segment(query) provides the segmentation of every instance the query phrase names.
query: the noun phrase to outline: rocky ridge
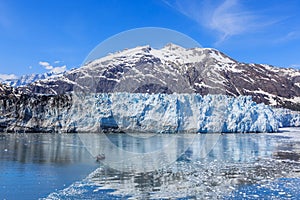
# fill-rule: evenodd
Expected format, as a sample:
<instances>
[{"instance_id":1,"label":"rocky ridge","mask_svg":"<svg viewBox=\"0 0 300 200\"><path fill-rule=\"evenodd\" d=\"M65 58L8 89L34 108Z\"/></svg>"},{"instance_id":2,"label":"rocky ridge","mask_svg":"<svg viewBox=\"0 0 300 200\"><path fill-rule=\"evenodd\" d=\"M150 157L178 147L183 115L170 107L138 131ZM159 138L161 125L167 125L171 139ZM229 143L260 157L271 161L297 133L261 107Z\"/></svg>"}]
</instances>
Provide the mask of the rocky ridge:
<instances>
[{"instance_id":1,"label":"rocky ridge","mask_svg":"<svg viewBox=\"0 0 300 200\"><path fill-rule=\"evenodd\" d=\"M271 106L288 108L295 110L300 110L300 71L295 69L279 68L268 65L241 63L229 57L217 50L208 48L199 48L187 49L173 44L169 44L161 49L155 49L148 46L143 46L124 50L90 62L79 68L67 72L62 76L38 81L27 86L26 89L34 93L47 94L62 94L73 91L106 92L161 93L195 93L203 95L212 94L223 94L235 97L251 95L256 103L264 103Z\"/></svg>"}]
</instances>

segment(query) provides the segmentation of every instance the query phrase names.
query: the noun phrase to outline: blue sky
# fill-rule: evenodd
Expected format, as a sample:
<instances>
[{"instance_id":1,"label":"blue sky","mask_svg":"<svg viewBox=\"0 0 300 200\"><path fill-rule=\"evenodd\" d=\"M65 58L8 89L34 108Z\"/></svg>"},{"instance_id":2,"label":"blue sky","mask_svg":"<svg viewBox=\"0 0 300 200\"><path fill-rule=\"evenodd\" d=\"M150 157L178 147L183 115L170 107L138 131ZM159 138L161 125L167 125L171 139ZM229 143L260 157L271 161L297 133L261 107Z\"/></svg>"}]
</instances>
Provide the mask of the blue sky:
<instances>
[{"instance_id":1,"label":"blue sky","mask_svg":"<svg viewBox=\"0 0 300 200\"><path fill-rule=\"evenodd\" d=\"M187 35L195 40L204 47L210 47L218 49L233 58L242 62L262 63L282 67L300 67L300 0L288 0L284 1L274 0L263 1L259 0L172 0L121 0L117 1L111 0L62 0L45 0L41 1L31 0L0 0L0 74L13 74L17 76L33 73L42 73L48 71L58 71L65 68L69 69L80 66L83 61L92 49L107 38L126 30L143 27L161 27L175 30Z\"/></svg>"}]
</instances>

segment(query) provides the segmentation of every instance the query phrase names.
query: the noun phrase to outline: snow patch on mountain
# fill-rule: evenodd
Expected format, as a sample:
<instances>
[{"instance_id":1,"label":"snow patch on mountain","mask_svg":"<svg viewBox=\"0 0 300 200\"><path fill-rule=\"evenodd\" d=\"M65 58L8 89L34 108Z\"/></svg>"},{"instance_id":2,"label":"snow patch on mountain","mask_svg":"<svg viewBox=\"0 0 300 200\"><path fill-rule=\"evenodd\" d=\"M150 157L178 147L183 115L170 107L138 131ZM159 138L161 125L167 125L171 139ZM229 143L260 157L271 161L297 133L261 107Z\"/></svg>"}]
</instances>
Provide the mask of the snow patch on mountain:
<instances>
[{"instance_id":1,"label":"snow patch on mountain","mask_svg":"<svg viewBox=\"0 0 300 200\"><path fill-rule=\"evenodd\" d=\"M131 49L127 49L113 53L109 54L109 55L96 60L89 63L93 63L92 66L96 66L96 64L100 64L109 61L113 60L115 65L117 65L124 61L129 64L132 64L140 60L140 58L146 55L151 57L155 57L160 59L163 64L170 62L178 63L182 65L184 64L200 62L208 56L223 64L232 64L236 62L232 59L224 55L218 51L214 49L208 48L193 48L187 49L182 47L175 44L170 43L160 49L153 48L148 45L143 46L139 46ZM86 67L88 67L91 65L87 62Z\"/></svg>"}]
</instances>

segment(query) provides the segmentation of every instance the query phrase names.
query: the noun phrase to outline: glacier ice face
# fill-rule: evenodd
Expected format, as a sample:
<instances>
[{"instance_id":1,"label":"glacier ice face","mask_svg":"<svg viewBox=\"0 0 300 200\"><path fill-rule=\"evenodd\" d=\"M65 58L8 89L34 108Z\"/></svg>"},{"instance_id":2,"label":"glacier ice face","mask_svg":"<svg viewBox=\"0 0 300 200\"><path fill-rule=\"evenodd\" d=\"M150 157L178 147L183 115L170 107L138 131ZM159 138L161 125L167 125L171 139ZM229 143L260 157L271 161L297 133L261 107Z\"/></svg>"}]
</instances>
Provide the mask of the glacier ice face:
<instances>
[{"instance_id":1,"label":"glacier ice face","mask_svg":"<svg viewBox=\"0 0 300 200\"><path fill-rule=\"evenodd\" d=\"M287 109L281 108L277 108L279 109L274 109L274 111L280 127L299 127L300 125L300 113L296 111L294 111Z\"/></svg>"},{"instance_id":2,"label":"glacier ice face","mask_svg":"<svg viewBox=\"0 0 300 200\"><path fill-rule=\"evenodd\" d=\"M252 101L251 97L243 96L236 98L220 95L208 95L204 97L197 94L152 94L130 93L103 93L84 97L84 101L81 97L75 101L73 109L69 114L73 120L77 125L77 132L90 131L95 132L113 129L122 131L155 132L169 133L178 132L199 132L203 133L218 132L273 132L278 130L279 126L278 122L273 110L269 107L263 104L257 104ZM77 115L84 110L83 115Z\"/></svg>"},{"instance_id":3,"label":"glacier ice face","mask_svg":"<svg viewBox=\"0 0 300 200\"><path fill-rule=\"evenodd\" d=\"M300 115L292 114L285 110L277 110L263 104L258 104L252 101L251 96L241 96L236 98L223 95L208 95L203 97L198 94L153 94L131 93L99 93L95 94L86 95L72 94L71 96L57 97L47 97L47 96L23 98L23 100L18 99L10 103L8 99L0 101L0 128L5 131L63 132L104 132L108 131L125 132L171 133L180 132L199 132L203 133L220 132L231 132L235 133L250 132L277 132L279 127L300 125ZM14 105L10 109L7 105Z\"/></svg>"}]
</instances>

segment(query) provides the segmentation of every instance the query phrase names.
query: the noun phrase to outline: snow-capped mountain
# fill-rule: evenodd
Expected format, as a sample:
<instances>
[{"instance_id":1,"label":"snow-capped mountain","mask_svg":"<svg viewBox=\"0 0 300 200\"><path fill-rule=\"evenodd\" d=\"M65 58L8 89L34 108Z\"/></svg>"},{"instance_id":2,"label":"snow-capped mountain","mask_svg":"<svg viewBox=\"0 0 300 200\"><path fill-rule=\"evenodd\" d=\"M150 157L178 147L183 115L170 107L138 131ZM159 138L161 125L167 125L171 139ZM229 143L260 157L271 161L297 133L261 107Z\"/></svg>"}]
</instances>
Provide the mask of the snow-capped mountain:
<instances>
[{"instance_id":1,"label":"snow-capped mountain","mask_svg":"<svg viewBox=\"0 0 300 200\"><path fill-rule=\"evenodd\" d=\"M26 86L27 85L37 81L40 80L46 79L52 77L58 76L64 73L59 73L59 74L52 72L48 72L43 74L38 74L22 75L21 77L14 79L1 80L3 84L6 84L12 87Z\"/></svg>"},{"instance_id":2,"label":"snow-capped mountain","mask_svg":"<svg viewBox=\"0 0 300 200\"><path fill-rule=\"evenodd\" d=\"M5 84L1 84L0 82L0 99L3 99L12 98L12 99L20 96L22 92L22 91L15 88L9 86Z\"/></svg>"},{"instance_id":3,"label":"snow-capped mountain","mask_svg":"<svg viewBox=\"0 0 300 200\"><path fill-rule=\"evenodd\" d=\"M60 75L37 81L25 86L14 88L7 85L0 84L0 132L16 132L20 131L35 132L77 132L134 131L157 132L179 132L183 131L196 132L267 132L277 131L279 127L292 126L300 126L300 113L284 109L276 109L263 104L256 104L263 102L270 105L300 110L300 70L278 68L267 65L241 63L214 49L204 48L187 49L173 44L169 44L161 49L154 49L148 46L137 47L132 49L127 49L90 62L80 68L71 70ZM222 95L206 95L208 94L224 94Z\"/></svg>"},{"instance_id":4,"label":"snow-capped mountain","mask_svg":"<svg viewBox=\"0 0 300 200\"><path fill-rule=\"evenodd\" d=\"M28 86L29 90L35 93L58 94L74 91L109 92L161 93L197 93L202 95L211 94L224 94L236 97L242 95L251 95L254 101L258 103L262 102L273 106L289 108L296 110L300 110L300 70L273 67L269 65L241 63L229 57L217 50L208 48L197 48L187 49L173 44L169 44L160 49L155 49L148 46L142 46L117 52L90 62L79 68L66 72L63 76L53 79L40 80Z\"/></svg>"},{"instance_id":5,"label":"snow-capped mountain","mask_svg":"<svg viewBox=\"0 0 300 200\"><path fill-rule=\"evenodd\" d=\"M1 96L8 95L10 93L11 93L12 88L9 87L0 83L0 94Z\"/></svg>"}]
</instances>

